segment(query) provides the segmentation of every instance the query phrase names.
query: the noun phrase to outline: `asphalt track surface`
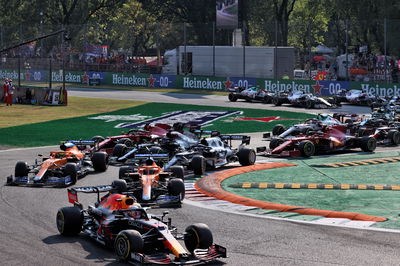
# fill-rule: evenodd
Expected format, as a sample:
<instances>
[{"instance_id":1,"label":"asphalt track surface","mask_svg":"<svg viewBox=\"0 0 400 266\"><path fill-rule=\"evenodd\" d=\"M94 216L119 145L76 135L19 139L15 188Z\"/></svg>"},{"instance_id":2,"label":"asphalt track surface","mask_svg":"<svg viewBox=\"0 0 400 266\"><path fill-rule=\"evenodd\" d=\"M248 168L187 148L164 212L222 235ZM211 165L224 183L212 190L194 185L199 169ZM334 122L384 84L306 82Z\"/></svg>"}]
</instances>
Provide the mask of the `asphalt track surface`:
<instances>
[{"instance_id":1,"label":"asphalt track surface","mask_svg":"<svg viewBox=\"0 0 400 266\"><path fill-rule=\"evenodd\" d=\"M214 242L227 247L229 258L220 260L216 265L361 265L400 265L400 234L393 232L383 232L317 225L262 218L255 216L246 216L209 209L201 208L184 202L182 209L169 209L173 224L182 232L189 224L200 222L207 223L213 232ZM50 147L0 151L0 174L1 178L0 193L0 265L117 265L113 252L105 248L84 236L68 238L59 236L55 224L55 216L58 208L68 206L66 189L14 187L4 186L6 176L13 173L16 161L26 161L32 164L38 153L47 154ZM118 176L118 168L110 166L107 172L88 176L78 181L78 186L109 184ZM95 97L129 99L126 94L114 92L95 92ZM188 95L195 104L201 104L199 99L210 103L210 96ZM79 197L85 206L95 201L94 195L83 195ZM135 100L146 100L143 95L148 93L127 92ZM73 91L69 95L92 97L87 92ZM184 98L182 94L176 95L159 96L177 99L181 104ZM259 108L252 104L237 102L238 107ZM153 93L147 101L157 101L157 93ZM155 209L150 212L158 215L163 209ZM221 98L220 102L226 106L227 102ZM212 95L211 99L220 98ZM166 98L158 101L166 102ZM236 106L231 102L228 106Z\"/></svg>"}]
</instances>

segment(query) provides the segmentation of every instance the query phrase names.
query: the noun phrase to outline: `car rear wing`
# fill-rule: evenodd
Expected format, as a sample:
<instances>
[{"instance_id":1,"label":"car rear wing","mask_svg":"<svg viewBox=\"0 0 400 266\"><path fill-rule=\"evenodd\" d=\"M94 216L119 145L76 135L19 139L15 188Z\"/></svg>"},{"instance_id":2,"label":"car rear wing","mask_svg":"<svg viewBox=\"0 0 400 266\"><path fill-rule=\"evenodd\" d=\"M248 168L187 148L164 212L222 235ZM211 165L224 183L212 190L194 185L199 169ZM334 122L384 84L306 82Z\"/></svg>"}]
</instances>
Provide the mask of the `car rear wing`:
<instances>
[{"instance_id":1,"label":"car rear wing","mask_svg":"<svg viewBox=\"0 0 400 266\"><path fill-rule=\"evenodd\" d=\"M103 192L107 192L111 190L113 186L109 185L101 185L99 186L95 186L79 187L75 187L67 189L68 197L68 201L73 204L75 205L77 204L79 205L78 195L77 197L78 192L87 193L97 193L98 199L99 202L100 200L100 193Z\"/></svg>"},{"instance_id":2,"label":"car rear wing","mask_svg":"<svg viewBox=\"0 0 400 266\"><path fill-rule=\"evenodd\" d=\"M191 132L195 133L194 134L198 135L199 138L201 138L201 136L205 135L209 135L213 137L221 135L220 134L220 132L215 130L208 130L198 129Z\"/></svg>"},{"instance_id":3,"label":"car rear wing","mask_svg":"<svg viewBox=\"0 0 400 266\"><path fill-rule=\"evenodd\" d=\"M229 140L227 141L237 140L241 140L243 145L244 144L249 145L251 137L246 135L220 135L219 137L223 140Z\"/></svg>"},{"instance_id":4,"label":"car rear wing","mask_svg":"<svg viewBox=\"0 0 400 266\"><path fill-rule=\"evenodd\" d=\"M96 141L88 140L65 140L67 141L63 141L62 144L67 143L72 143L78 146L79 145L85 146L88 145L92 146L96 144Z\"/></svg>"},{"instance_id":5,"label":"car rear wing","mask_svg":"<svg viewBox=\"0 0 400 266\"><path fill-rule=\"evenodd\" d=\"M169 158L169 157L168 153L163 153L155 154L151 153L147 154L147 153L145 154L134 154L134 158L137 159L146 159L151 158L159 160L168 160Z\"/></svg>"}]
</instances>

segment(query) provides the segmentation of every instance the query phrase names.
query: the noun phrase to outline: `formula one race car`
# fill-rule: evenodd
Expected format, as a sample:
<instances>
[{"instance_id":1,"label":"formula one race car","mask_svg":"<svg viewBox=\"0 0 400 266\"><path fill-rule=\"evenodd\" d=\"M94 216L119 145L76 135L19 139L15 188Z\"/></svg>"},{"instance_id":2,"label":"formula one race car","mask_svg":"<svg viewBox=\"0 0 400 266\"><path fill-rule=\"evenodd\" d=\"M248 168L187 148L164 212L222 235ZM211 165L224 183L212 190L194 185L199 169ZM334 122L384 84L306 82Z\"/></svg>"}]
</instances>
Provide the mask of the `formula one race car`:
<instances>
[{"instance_id":1,"label":"formula one race car","mask_svg":"<svg viewBox=\"0 0 400 266\"><path fill-rule=\"evenodd\" d=\"M47 186L56 186L61 187L70 185L76 183L78 179L91 172L97 171L100 172L106 171L108 164L108 155L104 152L95 152L92 154L86 154L77 147L84 147L84 145L93 145L93 141L80 141L73 143L69 142L63 143L60 147L61 151L51 151L49 158L44 158L40 154L41 162L35 161L34 165L30 166L25 162L17 162L15 169L15 175L7 176L7 185L24 185Z\"/></svg>"},{"instance_id":2,"label":"formula one race car","mask_svg":"<svg viewBox=\"0 0 400 266\"><path fill-rule=\"evenodd\" d=\"M68 189L69 202L75 206L59 208L56 218L57 228L61 235L68 236L78 235L81 231L103 245L113 247L119 260L133 263L166 264L175 264L180 265L205 263L226 256L226 249L213 243L212 233L207 225L198 223L188 226L183 234L177 232L176 228L172 226L170 217L166 222L165 215L169 212L164 212L161 217L150 215L136 201L131 192L127 192L127 187L124 180L115 180L110 186L80 187ZM94 206L89 206L86 210L78 200L78 192L91 193L97 193L98 200ZM181 245L179 239L184 240L186 248ZM100 198L101 192L109 192L104 196Z\"/></svg>"},{"instance_id":3,"label":"formula one race car","mask_svg":"<svg viewBox=\"0 0 400 266\"><path fill-rule=\"evenodd\" d=\"M182 166L174 166L170 167L169 171L165 171L157 165L153 158L160 160L162 158L168 158L167 154L145 154L147 155L136 154L135 158L148 156L144 164L139 166L137 169L132 166L121 166L119 172L119 178L125 180L128 184L128 188L143 206L144 203L145 205L156 204L162 206L176 206L180 207L181 203L185 195L185 188L183 180L184 178L184 171Z\"/></svg>"},{"instance_id":4,"label":"formula one race car","mask_svg":"<svg viewBox=\"0 0 400 266\"><path fill-rule=\"evenodd\" d=\"M117 144L123 144L129 147L135 145L133 144L152 142L156 140L165 136L173 127L167 124L158 123L154 125L149 124L145 125L143 129L132 129L127 132L117 136L112 136L105 138L101 136L96 136L92 137L92 141L95 141L95 144L92 148L92 150L99 151L103 151L110 155L112 155L114 148Z\"/></svg>"},{"instance_id":5,"label":"formula one race car","mask_svg":"<svg viewBox=\"0 0 400 266\"><path fill-rule=\"evenodd\" d=\"M264 146L257 149L258 152L264 152L265 155L288 156L298 156L309 157L315 154L327 153L331 152L356 148L360 148L365 152L371 152L375 150L377 143L376 139L374 137L366 136L362 137L347 135L345 132L347 126L341 125L324 125L317 131L311 130L306 132L304 131L295 136L288 136L284 138L279 137L271 139L270 144L270 150L267 150Z\"/></svg>"},{"instance_id":6,"label":"formula one race car","mask_svg":"<svg viewBox=\"0 0 400 266\"><path fill-rule=\"evenodd\" d=\"M195 175L200 175L204 174L207 168L212 169L223 166L230 163L238 161L242 166L255 164L256 154L254 150L246 147L250 141L250 137L243 135L221 135L218 131L195 130L186 135L176 131L169 132L167 138L163 138L158 145L139 145L130 149L125 146L115 147L115 150L122 150L123 152L119 154L117 159L113 157L111 161L127 164L134 164L136 159L135 154L140 153L140 150L147 149L149 154L166 153L169 157L169 161L163 163L163 170L169 170L173 165L183 166L190 170L193 170ZM242 142L238 148L233 148L232 143L233 140L238 140ZM212 136L207 138L202 138L203 133Z\"/></svg>"},{"instance_id":7,"label":"formula one race car","mask_svg":"<svg viewBox=\"0 0 400 266\"><path fill-rule=\"evenodd\" d=\"M272 97L273 94L267 92L263 89L256 87L250 87L248 88L236 88L228 90L231 91L228 96L228 98L231 102L235 102L239 99L243 99L250 102L253 101L257 101L265 103L271 103Z\"/></svg>"},{"instance_id":8,"label":"formula one race car","mask_svg":"<svg viewBox=\"0 0 400 266\"><path fill-rule=\"evenodd\" d=\"M203 175L207 169L213 169L238 161L243 166L253 165L256 160L256 152L246 146L250 143L250 137L245 135L227 135L219 134L219 132L212 131L198 130L196 133L200 134L201 141L199 143L188 146L186 148L178 150L171 159L164 167L164 169L168 169L174 165L180 165L192 170L195 175ZM238 139L241 143L238 148L233 148L232 141ZM202 138L202 134L210 134L212 137Z\"/></svg>"},{"instance_id":9,"label":"formula one race car","mask_svg":"<svg viewBox=\"0 0 400 266\"><path fill-rule=\"evenodd\" d=\"M335 102L339 103L344 102L348 102L351 104L372 106L373 102L376 101L376 96L367 93L362 91L363 90L340 90L337 95L334 96L335 100Z\"/></svg>"},{"instance_id":10,"label":"formula one race car","mask_svg":"<svg viewBox=\"0 0 400 266\"><path fill-rule=\"evenodd\" d=\"M282 104L283 103L290 103L291 105L303 107L310 109L311 108L318 108L316 109L325 108L337 108L338 106L332 97L326 100L324 98L318 97L315 96L309 93L306 93L302 91L295 91L287 94L286 98L284 98L285 96L281 94L275 98L274 97L273 103L277 106Z\"/></svg>"}]
</instances>

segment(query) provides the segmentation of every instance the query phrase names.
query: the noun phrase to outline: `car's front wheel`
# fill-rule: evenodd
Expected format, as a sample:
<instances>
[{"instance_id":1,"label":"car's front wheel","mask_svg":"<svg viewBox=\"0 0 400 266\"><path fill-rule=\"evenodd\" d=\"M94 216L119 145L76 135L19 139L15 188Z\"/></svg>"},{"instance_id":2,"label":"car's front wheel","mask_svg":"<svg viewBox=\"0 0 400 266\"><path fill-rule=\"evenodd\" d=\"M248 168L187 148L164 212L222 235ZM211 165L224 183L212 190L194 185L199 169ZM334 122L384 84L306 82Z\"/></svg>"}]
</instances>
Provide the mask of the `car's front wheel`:
<instances>
[{"instance_id":1,"label":"car's front wheel","mask_svg":"<svg viewBox=\"0 0 400 266\"><path fill-rule=\"evenodd\" d=\"M114 245L114 249L117 256L121 261L127 261L130 259L132 251L133 252L140 253L144 252L143 251L144 242L142 236L138 231L134 230L124 230L120 232L119 232L115 239Z\"/></svg>"},{"instance_id":2,"label":"car's front wheel","mask_svg":"<svg viewBox=\"0 0 400 266\"><path fill-rule=\"evenodd\" d=\"M201 223L197 223L187 227L185 231L184 240L185 245L189 252L193 253L195 249L206 249L210 247L213 243L213 238L211 230L209 228L206 224Z\"/></svg>"}]
</instances>

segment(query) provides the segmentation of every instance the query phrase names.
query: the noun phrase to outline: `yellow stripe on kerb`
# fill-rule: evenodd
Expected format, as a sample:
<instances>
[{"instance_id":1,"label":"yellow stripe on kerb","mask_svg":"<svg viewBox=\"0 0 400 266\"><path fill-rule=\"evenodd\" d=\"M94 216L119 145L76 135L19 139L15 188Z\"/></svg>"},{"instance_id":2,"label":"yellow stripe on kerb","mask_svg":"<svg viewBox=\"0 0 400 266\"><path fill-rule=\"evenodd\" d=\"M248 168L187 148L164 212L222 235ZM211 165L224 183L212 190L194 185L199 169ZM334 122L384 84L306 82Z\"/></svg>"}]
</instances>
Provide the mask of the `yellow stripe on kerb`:
<instances>
[{"instance_id":1,"label":"yellow stripe on kerb","mask_svg":"<svg viewBox=\"0 0 400 266\"><path fill-rule=\"evenodd\" d=\"M267 188L268 187L268 183L260 183L259 186L259 188Z\"/></svg>"},{"instance_id":2,"label":"yellow stripe on kerb","mask_svg":"<svg viewBox=\"0 0 400 266\"><path fill-rule=\"evenodd\" d=\"M280 189L284 188L284 183L276 183L275 186L275 188Z\"/></svg>"},{"instance_id":3,"label":"yellow stripe on kerb","mask_svg":"<svg viewBox=\"0 0 400 266\"><path fill-rule=\"evenodd\" d=\"M325 185L325 188L328 189L333 189L334 187L334 185L332 184L329 184Z\"/></svg>"},{"instance_id":4,"label":"yellow stripe on kerb","mask_svg":"<svg viewBox=\"0 0 400 266\"><path fill-rule=\"evenodd\" d=\"M244 188L251 188L251 184L253 183L248 183L250 182L247 183L243 183L242 186Z\"/></svg>"},{"instance_id":5,"label":"yellow stripe on kerb","mask_svg":"<svg viewBox=\"0 0 400 266\"><path fill-rule=\"evenodd\" d=\"M346 190L346 189L350 189L350 185L348 184L341 184L340 188L341 186L341 189Z\"/></svg>"},{"instance_id":6,"label":"yellow stripe on kerb","mask_svg":"<svg viewBox=\"0 0 400 266\"><path fill-rule=\"evenodd\" d=\"M383 190L383 185L375 185L374 188L376 190Z\"/></svg>"},{"instance_id":7,"label":"yellow stripe on kerb","mask_svg":"<svg viewBox=\"0 0 400 266\"><path fill-rule=\"evenodd\" d=\"M317 184L308 184L308 188L311 189L316 189L317 188Z\"/></svg>"},{"instance_id":8,"label":"yellow stripe on kerb","mask_svg":"<svg viewBox=\"0 0 400 266\"><path fill-rule=\"evenodd\" d=\"M301 184L299 183L293 183L292 186L293 189L299 189L301 186Z\"/></svg>"},{"instance_id":9,"label":"yellow stripe on kerb","mask_svg":"<svg viewBox=\"0 0 400 266\"><path fill-rule=\"evenodd\" d=\"M360 190L364 190L368 188L367 187L366 185L358 185L358 189Z\"/></svg>"}]
</instances>

